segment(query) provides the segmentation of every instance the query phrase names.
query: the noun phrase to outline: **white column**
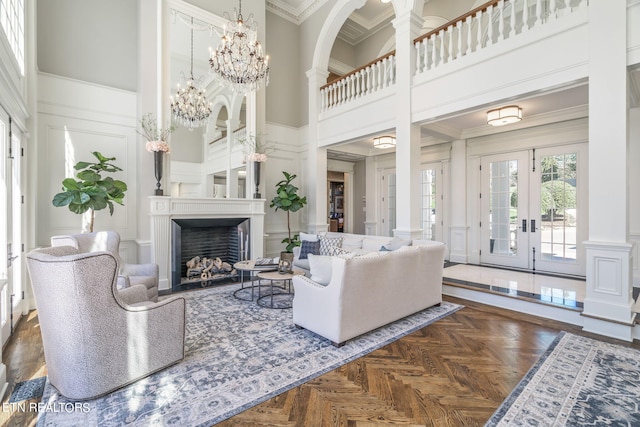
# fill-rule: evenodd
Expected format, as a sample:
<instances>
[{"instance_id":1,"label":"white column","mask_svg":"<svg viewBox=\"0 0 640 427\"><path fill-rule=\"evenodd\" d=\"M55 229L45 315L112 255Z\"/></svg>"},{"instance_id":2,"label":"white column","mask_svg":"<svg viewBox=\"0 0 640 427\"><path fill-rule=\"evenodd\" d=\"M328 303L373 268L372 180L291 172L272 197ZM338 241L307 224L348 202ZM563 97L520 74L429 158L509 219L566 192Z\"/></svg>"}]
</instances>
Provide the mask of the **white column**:
<instances>
[{"instance_id":1,"label":"white column","mask_svg":"<svg viewBox=\"0 0 640 427\"><path fill-rule=\"evenodd\" d=\"M163 2L158 2L154 0L140 0L138 4L138 75L137 80L138 94L137 115L140 119L145 113L153 113L161 127L171 120L168 102L162 98L169 93L168 73L169 69L169 57L168 50L163 48L169 36L168 31L162 32L163 26L168 26L169 19L163 6ZM134 161L136 168L136 184L138 188L138 194L141 198L154 195L155 184L154 173L154 156L145 150L144 138L137 136L137 157ZM137 242L150 242L151 232L149 221L149 206L144 203L137 205ZM153 262L153 248L146 247L147 251L138 254L138 262ZM170 175L170 162L166 160L164 169L163 184ZM164 184L165 194L170 194L169 189Z\"/></svg>"},{"instance_id":2,"label":"white column","mask_svg":"<svg viewBox=\"0 0 640 427\"><path fill-rule=\"evenodd\" d=\"M327 202L328 198L327 189L327 155L326 148L318 148L318 114L320 113L321 105L320 87L325 84L328 74L326 70L312 69L307 72L309 83L309 126L308 157L307 161L308 173L305 175L308 177L306 194L308 202L308 231L312 233L327 231L328 227L327 212Z\"/></svg>"},{"instance_id":3,"label":"white column","mask_svg":"<svg viewBox=\"0 0 640 427\"><path fill-rule=\"evenodd\" d=\"M627 71L626 67L627 37L627 7L625 2L611 2L603 0L591 0L589 7L589 180L589 240L585 242L587 262L587 293L584 304L584 330L631 341L635 316L633 312L631 261L632 245L628 243L628 181L627 168L628 142Z\"/></svg>"},{"instance_id":4,"label":"white column","mask_svg":"<svg viewBox=\"0 0 640 427\"><path fill-rule=\"evenodd\" d=\"M237 128L239 124L239 120L235 119L230 119L226 121L227 129L227 142L226 153L227 157L226 176L226 198L238 198L238 176L237 171L232 169L232 151L234 144L239 143L235 138L234 132Z\"/></svg>"},{"instance_id":5,"label":"white column","mask_svg":"<svg viewBox=\"0 0 640 427\"><path fill-rule=\"evenodd\" d=\"M410 11L397 17L393 22L396 32L396 98L395 109L397 113L396 125L396 228L394 235L404 238L421 238L422 234L421 226L420 184L420 126L411 123L411 89L412 77L414 73L416 52L412 41L419 35L422 22L421 17Z\"/></svg>"},{"instance_id":6,"label":"white column","mask_svg":"<svg viewBox=\"0 0 640 427\"><path fill-rule=\"evenodd\" d=\"M466 154L466 140L456 140L452 142L450 174L450 187L447 195L449 201L448 212L450 212L451 223L450 230L450 261L464 263L468 263L467 242L468 228L467 219L467 190L466 173L467 169Z\"/></svg>"}]
</instances>

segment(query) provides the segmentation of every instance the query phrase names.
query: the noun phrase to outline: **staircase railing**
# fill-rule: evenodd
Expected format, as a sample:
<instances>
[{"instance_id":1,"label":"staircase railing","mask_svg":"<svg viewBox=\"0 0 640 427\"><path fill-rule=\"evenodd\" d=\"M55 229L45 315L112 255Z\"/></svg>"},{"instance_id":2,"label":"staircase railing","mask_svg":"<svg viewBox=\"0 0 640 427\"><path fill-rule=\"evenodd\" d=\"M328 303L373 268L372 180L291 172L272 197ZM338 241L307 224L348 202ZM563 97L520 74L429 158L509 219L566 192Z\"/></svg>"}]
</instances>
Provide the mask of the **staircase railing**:
<instances>
[{"instance_id":1,"label":"staircase railing","mask_svg":"<svg viewBox=\"0 0 640 427\"><path fill-rule=\"evenodd\" d=\"M414 43L417 52L416 75L475 52L556 19L588 4L588 0L492 0L444 25L417 38Z\"/></svg>"},{"instance_id":2,"label":"staircase railing","mask_svg":"<svg viewBox=\"0 0 640 427\"><path fill-rule=\"evenodd\" d=\"M325 111L330 108L348 103L363 96L376 92L395 83L396 76L395 69L396 62L395 51L393 51L345 75L339 79L321 87L321 111Z\"/></svg>"}]
</instances>

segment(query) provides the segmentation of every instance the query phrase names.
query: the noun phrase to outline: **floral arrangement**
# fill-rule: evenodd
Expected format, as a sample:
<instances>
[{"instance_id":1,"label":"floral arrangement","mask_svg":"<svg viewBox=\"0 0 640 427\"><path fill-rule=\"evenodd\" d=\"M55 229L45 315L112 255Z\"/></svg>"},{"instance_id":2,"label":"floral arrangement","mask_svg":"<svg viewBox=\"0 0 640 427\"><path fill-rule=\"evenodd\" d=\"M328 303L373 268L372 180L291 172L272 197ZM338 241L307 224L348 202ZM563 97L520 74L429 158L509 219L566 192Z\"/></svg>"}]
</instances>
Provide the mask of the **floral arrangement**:
<instances>
[{"instance_id":1,"label":"floral arrangement","mask_svg":"<svg viewBox=\"0 0 640 427\"><path fill-rule=\"evenodd\" d=\"M176 130L176 126L172 125L165 128L159 128L156 120L151 113L146 113L140 120L142 131L137 130L137 133L144 137L147 141L145 147L148 152L162 152L169 153L170 150L166 140L170 134Z\"/></svg>"},{"instance_id":2,"label":"floral arrangement","mask_svg":"<svg viewBox=\"0 0 640 427\"><path fill-rule=\"evenodd\" d=\"M252 135L248 135L248 137L240 137L239 142L243 144L245 148L246 160L254 162L266 162L268 158L267 152L276 150L270 144L262 142L260 138Z\"/></svg>"},{"instance_id":3,"label":"floral arrangement","mask_svg":"<svg viewBox=\"0 0 640 427\"><path fill-rule=\"evenodd\" d=\"M161 152L170 153L170 149L168 144L166 142L162 141L148 141L145 145L146 150L149 152Z\"/></svg>"}]
</instances>

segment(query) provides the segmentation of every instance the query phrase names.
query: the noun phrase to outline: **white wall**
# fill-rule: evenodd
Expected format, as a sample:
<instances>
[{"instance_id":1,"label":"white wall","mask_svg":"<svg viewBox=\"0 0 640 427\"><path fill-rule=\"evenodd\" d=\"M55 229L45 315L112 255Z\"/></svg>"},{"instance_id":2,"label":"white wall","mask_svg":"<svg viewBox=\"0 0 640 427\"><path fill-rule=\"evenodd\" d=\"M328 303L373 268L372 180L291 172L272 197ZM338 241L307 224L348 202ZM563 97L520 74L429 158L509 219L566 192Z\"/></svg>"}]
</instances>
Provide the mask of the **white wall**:
<instances>
[{"instance_id":1,"label":"white wall","mask_svg":"<svg viewBox=\"0 0 640 427\"><path fill-rule=\"evenodd\" d=\"M114 164L124 170L111 176L127 183L128 187L124 200L124 206L116 205L112 217L107 209L96 212L94 231L114 230L120 233L122 239L121 248L123 259L133 262L137 259L136 234L136 212L139 202L136 179L136 170L139 166L137 157L136 112L136 93L47 74L40 74L38 78L38 127L35 139L37 156L36 245L48 247L51 235L78 233L82 231L82 218L65 207L55 208L51 202L55 194L61 191L61 182L65 177L75 177L74 165L79 161L96 161L91 152L98 151L108 157L116 157ZM155 181L152 170L148 170L149 179Z\"/></svg>"}]
</instances>

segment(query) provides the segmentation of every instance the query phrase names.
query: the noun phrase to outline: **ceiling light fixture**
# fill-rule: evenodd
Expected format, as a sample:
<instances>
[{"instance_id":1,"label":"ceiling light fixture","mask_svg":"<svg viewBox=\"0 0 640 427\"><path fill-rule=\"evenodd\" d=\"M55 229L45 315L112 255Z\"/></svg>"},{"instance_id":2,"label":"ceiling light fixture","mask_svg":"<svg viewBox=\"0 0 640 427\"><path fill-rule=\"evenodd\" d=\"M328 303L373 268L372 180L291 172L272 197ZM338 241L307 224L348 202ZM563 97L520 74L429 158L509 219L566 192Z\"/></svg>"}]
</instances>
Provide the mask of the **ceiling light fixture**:
<instances>
[{"instance_id":1,"label":"ceiling light fixture","mask_svg":"<svg viewBox=\"0 0 640 427\"><path fill-rule=\"evenodd\" d=\"M257 39L257 25L253 20L253 14L251 14L245 23L241 11L241 0L239 0L239 10L234 9L235 22L231 21L229 16L225 11L224 16L230 22L224 26L223 34L217 49L211 52L209 61L211 69L218 80L231 88L235 92L244 94L261 89L263 82L268 85L269 68L268 63L268 56L263 55L261 44Z\"/></svg>"},{"instance_id":2,"label":"ceiling light fixture","mask_svg":"<svg viewBox=\"0 0 640 427\"><path fill-rule=\"evenodd\" d=\"M384 149L391 148L396 146L396 138L391 136L381 136L379 137L375 137L373 140L374 148Z\"/></svg>"},{"instance_id":3,"label":"ceiling light fixture","mask_svg":"<svg viewBox=\"0 0 640 427\"><path fill-rule=\"evenodd\" d=\"M513 105L491 110L487 112L487 124L494 126L500 126L520 121L522 118L522 110L520 107Z\"/></svg>"},{"instance_id":4,"label":"ceiling light fixture","mask_svg":"<svg viewBox=\"0 0 640 427\"><path fill-rule=\"evenodd\" d=\"M390 2L392 0L380 0L382 4L383 2L385 4Z\"/></svg>"},{"instance_id":5,"label":"ceiling light fixture","mask_svg":"<svg viewBox=\"0 0 640 427\"><path fill-rule=\"evenodd\" d=\"M182 88L178 82L176 96L171 98L171 109L174 120L191 130L202 126L206 124L212 112L211 105L207 102L204 89L198 89L195 83L201 84L202 77L196 81L193 76L193 17L191 17L191 63L190 78L186 79L183 74L181 81L186 80L186 86Z\"/></svg>"}]
</instances>

